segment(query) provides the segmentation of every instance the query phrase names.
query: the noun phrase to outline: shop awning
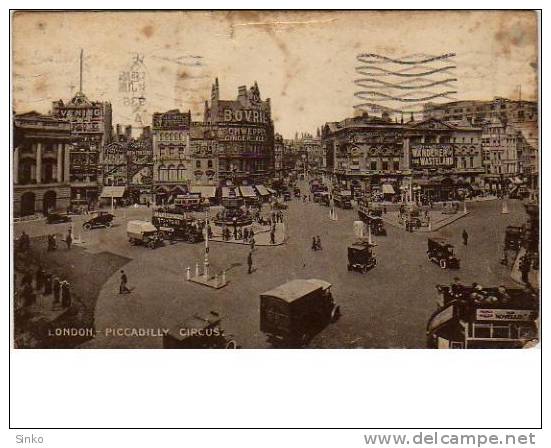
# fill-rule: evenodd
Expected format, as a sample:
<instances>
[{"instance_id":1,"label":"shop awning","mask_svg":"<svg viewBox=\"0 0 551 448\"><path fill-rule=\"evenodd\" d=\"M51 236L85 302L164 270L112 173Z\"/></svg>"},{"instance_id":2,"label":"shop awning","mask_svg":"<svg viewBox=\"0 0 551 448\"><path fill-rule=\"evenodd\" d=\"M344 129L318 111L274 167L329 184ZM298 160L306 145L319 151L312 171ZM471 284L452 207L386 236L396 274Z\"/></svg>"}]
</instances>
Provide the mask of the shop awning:
<instances>
[{"instance_id":1,"label":"shop awning","mask_svg":"<svg viewBox=\"0 0 551 448\"><path fill-rule=\"evenodd\" d=\"M216 197L216 187L214 186L199 186L195 185L190 187L192 193L196 193L200 194L203 198L212 198Z\"/></svg>"},{"instance_id":2,"label":"shop awning","mask_svg":"<svg viewBox=\"0 0 551 448\"><path fill-rule=\"evenodd\" d=\"M102 192L100 196L102 198L122 198L124 195L126 188L125 186L104 186Z\"/></svg>"},{"instance_id":3,"label":"shop awning","mask_svg":"<svg viewBox=\"0 0 551 448\"><path fill-rule=\"evenodd\" d=\"M255 186L256 189L260 196L269 196L270 194L266 187L264 185L260 184Z\"/></svg>"},{"instance_id":4,"label":"shop awning","mask_svg":"<svg viewBox=\"0 0 551 448\"><path fill-rule=\"evenodd\" d=\"M252 186L240 186L239 188L240 192L243 197L249 197L256 198L257 196L256 192Z\"/></svg>"},{"instance_id":5,"label":"shop awning","mask_svg":"<svg viewBox=\"0 0 551 448\"><path fill-rule=\"evenodd\" d=\"M230 194L230 188L228 187L222 187L222 197L225 198L234 197L233 194L231 197ZM235 188L233 190L235 193L235 197L238 197L240 196L240 194L239 189Z\"/></svg>"},{"instance_id":6,"label":"shop awning","mask_svg":"<svg viewBox=\"0 0 551 448\"><path fill-rule=\"evenodd\" d=\"M395 191L392 185L390 184L383 184L382 186L382 190L383 194L395 194Z\"/></svg>"}]
</instances>

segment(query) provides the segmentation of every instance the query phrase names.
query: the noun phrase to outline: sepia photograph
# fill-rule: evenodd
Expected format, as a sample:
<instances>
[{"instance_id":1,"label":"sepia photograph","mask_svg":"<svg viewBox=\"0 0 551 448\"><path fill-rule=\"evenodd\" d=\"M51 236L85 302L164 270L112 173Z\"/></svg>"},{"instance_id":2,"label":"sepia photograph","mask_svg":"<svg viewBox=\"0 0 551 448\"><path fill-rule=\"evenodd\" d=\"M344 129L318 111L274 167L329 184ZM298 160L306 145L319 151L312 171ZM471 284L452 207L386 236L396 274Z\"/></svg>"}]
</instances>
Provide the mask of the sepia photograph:
<instances>
[{"instance_id":1,"label":"sepia photograph","mask_svg":"<svg viewBox=\"0 0 551 448\"><path fill-rule=\"evenodd\" d=\"M537 347L540 339L540 134L538 16L534 11L455 10L451 11L174 11L30 11L11 12L11 276L12 348L21 349L517 349Z\"/></svg>"}]
</instances>

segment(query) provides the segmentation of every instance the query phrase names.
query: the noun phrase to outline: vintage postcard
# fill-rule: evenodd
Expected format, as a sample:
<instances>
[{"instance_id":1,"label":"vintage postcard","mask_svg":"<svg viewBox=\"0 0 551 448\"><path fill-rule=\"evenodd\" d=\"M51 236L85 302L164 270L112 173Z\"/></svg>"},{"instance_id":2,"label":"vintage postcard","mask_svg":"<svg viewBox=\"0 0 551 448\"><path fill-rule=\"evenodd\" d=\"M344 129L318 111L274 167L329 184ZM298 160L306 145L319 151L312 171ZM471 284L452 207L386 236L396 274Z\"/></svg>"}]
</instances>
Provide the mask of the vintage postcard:
<instances>
[{"instance_id":1,"label":"vintage postcard","mask_svg":"<svg viewBox=\"0 0 551 448\"><path fill-rule=\"evenodd\" d=\"M12 13L12 270L13 343L15 348L247 348L438 348L465 349L534 347L539 341L540 280L538 42L538 14L529 11L18 11Z\"/></svg>"}]
</instances>

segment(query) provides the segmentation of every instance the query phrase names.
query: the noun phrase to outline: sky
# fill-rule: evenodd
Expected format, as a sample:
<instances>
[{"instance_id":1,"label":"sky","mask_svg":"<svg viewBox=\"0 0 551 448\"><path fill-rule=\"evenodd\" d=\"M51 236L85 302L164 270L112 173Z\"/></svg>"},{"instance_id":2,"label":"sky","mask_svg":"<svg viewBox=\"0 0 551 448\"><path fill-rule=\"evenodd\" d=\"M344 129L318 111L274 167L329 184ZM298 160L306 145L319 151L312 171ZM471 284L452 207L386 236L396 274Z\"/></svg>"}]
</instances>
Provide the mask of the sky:
<instances>
[{"instance_id":1,"label":"sky","mask_svg":"<svg viewBox=\"0 0 551 448\"><path fill-rule=\"evenodd\" d=\"M17 12L12 17L12 75L13 107L17 113L35 110L46 114L51 108L51 102L60 99L67 101L79 90L79 50L84 49L83 90L90 100L112 102L113 123L133 124L134 116L119 87L119 75L131 68L136 54L142 55L145 77L145 115L176 108L192 111L194 120L201 120L214 78L219 77L221 99L235 99L238 86L258 83L262 99L270 98L275 129L286 138L292 138L296 132L313 132L327 121L339 121L354 114L356 80L357 54L372 53L398 58L413 54L437 55L454 52L457 99L489 100L497 96L518 99L521 90L522 99L537 100L538 49L537 18L536 13L512 11L402 12L398 11L308 12L208 12L148 11L139 12Z\"/></svg>"}]
</instances>

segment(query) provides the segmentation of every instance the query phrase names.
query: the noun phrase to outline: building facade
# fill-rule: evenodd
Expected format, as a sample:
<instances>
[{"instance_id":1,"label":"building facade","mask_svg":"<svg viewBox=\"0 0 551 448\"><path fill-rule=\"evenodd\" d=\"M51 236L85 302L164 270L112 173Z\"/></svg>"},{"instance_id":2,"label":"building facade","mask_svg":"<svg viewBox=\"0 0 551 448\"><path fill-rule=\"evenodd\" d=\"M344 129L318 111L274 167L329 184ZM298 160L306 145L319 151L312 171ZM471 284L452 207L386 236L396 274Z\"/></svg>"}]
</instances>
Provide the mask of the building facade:
<instances>
[{"instance_id":1,"label":"building facade","mask_svg":"<svg viewBox=\"0 0 551 448\"><path fill-rule=\"evenodd\" d=\"M103 171L102 164L104 147L110 143L112 128L112 111L111 104L107 102L90 101L82 92L78 92L67 104L60 100L52 103L52 115L59 118L68 120L71 124L71 132L75 139L75 144L71 153L71 202L76 205L92 204L98 200L103 184Z\"/></svg>"},{"instance_id":2,"label":"building facade","mask_svg":"<svg viewBox=\"0 0 551 448\"><path fill-rule=\"evenodd\" d=\"M218 170L219 170L217 130L211 125L207 125L203 123L192 123L190 134L190 147L191 167L192 175L191 184L199 186L204 185L213 186L217 186L219 182Z\"/></svg>"},{"instance_id":3,"label":"building facade","mask_svg":"<svg viewBox=\"0 0 551 448\"><path fill-rule=\"evenodd\" d=\"M255 81L253 87L239 86L236 100L220 100L218 78L212 87L210 104L205 101L204 124L213 127L216 131L218 143L218 177L221 185L229 185L252 184L265 182L273 175L274 129L271 117L271 108L270 99L262 100L258 86Z\"/></svg>"},{"instance_id":4,"label":"building facade","mask_svg":"<svg viewBox=\"0 0 551 448\"><path fill-rule=\"evenodd\" d=\"M332 178L333 184L337 187L351 190L354 194L362 192L378 192L392 196L415 190L434 200L447 200L453 198L461 188L479 189L483 174L481 138L482 129L466 122L446 123L433 118L416 122L412 117L408 123L392 121L386 113L380 117L364 114L360 116L346 119L340 122L327 123L322 130L322 147L326 154L326 167L324 172Z\"/></svg>"},{"instance_id":5,"label":"building facade","mask_svg":"<svg viewBox=\"0 0 551 448\"><path fill-rule=\"evenodd\" d=\"M25 216L57 210L66 210L70 203L71 194L70 187L70 158L73 139L71 131L71 125L68 121L34 112L14 116L13 167L14 202L14 217Z\"/></svg>"},{"instance_id":6,"label":"building facade","mask_svg":"<svg viewBox=\"0 0 551 448\"><path fill-rule=\"evenodd\" d=\"M283 137L280 134L276 133L274 137L274 178L279 179L283 179L285 176L283 163L285 146Z\"/></svg>"},{"instance_id":7,"label":"building facade","mask_svg":"<svg viewBox=\"0 0 551 448\"><path fill-rule=\"evenodd\" d=\"M152 130L153 168L153 192L156 203L170 202L175 196L187 193L193 177L193 172L191 164L190 140L191 112L181 112L176 109L161 113L153 113Z\"/></svg>"}]
</instances>

